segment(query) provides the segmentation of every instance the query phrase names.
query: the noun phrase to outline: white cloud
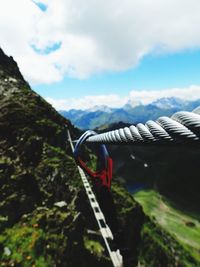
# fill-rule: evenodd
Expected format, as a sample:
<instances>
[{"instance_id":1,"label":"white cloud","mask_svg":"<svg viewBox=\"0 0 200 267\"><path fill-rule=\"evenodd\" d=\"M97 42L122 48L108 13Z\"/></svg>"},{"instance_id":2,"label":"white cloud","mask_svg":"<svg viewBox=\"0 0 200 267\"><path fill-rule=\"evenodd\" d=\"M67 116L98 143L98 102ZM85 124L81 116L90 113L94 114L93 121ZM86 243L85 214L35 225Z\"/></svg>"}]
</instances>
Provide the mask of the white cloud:
<instances>
[{"instance_id":1,"label":"white cloud","mask_svg":"<svg viewBox=\"0 0 200 267\"><path fill-rule=\"evenodd\" d=\"M87 109L97 106L105 105L111 107L116 107L123 106L128 100L127 96L123 98L117 95L100 95L98 96L84 96L83 98L79 98L59 99L55 99L48 97L46 99L52 106L58 110L80 109L84 110Z\"/></svg>"},{"instance_id":2,"label":"white cloud","mask_svg":"<svg viewBox=\"0 0 200 267\"><path fill-rule=\"evenodd\" d=\"M97 72L108 71L116 71L125 70L136 65L144 55L154 52L171 52L180 51L184 49L192 49L200 47L200 0L125 0L121 1L117 0L48 0L34 1L45 3L48 7L46 12L42 12L32 1L24 0L12 1L14 0L0 0L0 43L5 52L14 56L18 62L23 73L30 82L45 83L61 80L64 75L68 75L79 78L85 78ZM30 45L33 44L42 49L56 42L63 43L59 49L47 55L37 55Z\"/></svg>"},{"instance_id":3,"label":"white cloud","mask_svg":"<svg viewBox=\"0 0 200 267\"><path fill-rule=\"evenodd\" d=\"M130 100L133 104L137 104L140 103L145 105L150 103L158 99L166 97L176 97L181 99L190 101L200 99L200 86L194 85L192 85L186 88L175 88L159 90L140 90L142 91L132 90L130 93Z\"/></svg>"},{"instance_id":4,"label":"white cloud","mask_svg":"<svg viewBox=\"0 0 200 267\"><path fill-rule=\"evenodd\" d=\"M111 107L121 107L128 102L135 106L139 104L145 105L164 97L176 97L185 100L190 101L200 99L200 86L194 85L187 88L176 88L161 90L162 91L156 90L150 91L146 90L138 91L133 89L127 97L122 97L118 95L108 95L90 96L86 96L82 98L57 99L54 99L47 96L46 100L51 104L58 110L80 109L84 110L96 106L100 106L105 105Z\"/></svg>"}]
</instances>

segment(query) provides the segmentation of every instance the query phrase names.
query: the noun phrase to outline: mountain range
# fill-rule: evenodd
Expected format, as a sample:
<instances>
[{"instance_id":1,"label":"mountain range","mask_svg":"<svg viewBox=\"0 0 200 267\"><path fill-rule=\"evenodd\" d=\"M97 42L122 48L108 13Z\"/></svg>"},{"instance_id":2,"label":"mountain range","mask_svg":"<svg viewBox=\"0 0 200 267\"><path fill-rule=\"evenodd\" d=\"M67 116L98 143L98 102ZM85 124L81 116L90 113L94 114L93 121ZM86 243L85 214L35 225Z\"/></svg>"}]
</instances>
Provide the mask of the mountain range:
<instances>
[{"instance_id":1,"label":"mountain range","mask_svg":"<svg viewBox=\"0 0 200 267\"><path fill-rule=\"evenodd\" d=\"M87 129L94 129L99 127L103 125L108 125L112 123L117 123L121 121L125 123L137 124L138 122L144 123L148 120L154 120L161 116L170 116L174 113L182 110L191 111L195 108L200 105L200 99L193 101L188 101L175 97L169 97L167 98L161 98L149 104L145 105L140 104L136 106L132 106L130 101L122 107L118 108L111 108L107 106L95 106L89 109L84 110L76 109L72 109L67 111L63 110L60 110L59 113L66 118L70 119L73 124L77 127L84 130Z\"/></svg>"},{"instance_id":2,"label":"mountain range","mask_svg":"<svg viewBox=\"0 0 200 267\"><path fill-rule=\"evenodd\" d=\"M49 267L53 266L62 267L108 267L112 265L102 238L99 229L83 187L73 155L67 140L67 127L73 139L77 139L82 132L74 128L70 121L65 119L57 113L55 109L40 96L33 91L20 72L16 62L0 49L0 127L1 131L0 142L0 266L9 267ZM128 193L122 185L122 179L129 178L131 182L136 182L135 178L141 178L140 183L152 184L157 188L165 192L177 192L185 199L189 199L190 207L195 206L199 207L199 191L198 166L188 165L187 158L188 153L177 151L184 158L183 171L177 176L177 161L176 157L172 159L174 165L169 169L168 160L165 160L164 171L166 178L162 177L158 167L160 157L155 154L156 150L149 147L150 151L148 162L144 156L144 149L130 152L118 146L117 150L109 150L113 155L115 173L113 179L111 191L106 194L104 188L97 186L92 186L107 223L112 231L114 239L106 238L107 242L112 245L113 250L119 248L123 259L123 267L131 267L148 266L155 267L195 267L200 266L198 239L199 222L191 222L188 216L182 223L184 233L190 231L195 248L188 246L189 241L185 244L181 241L186 239L184 234L181 240L156 221L155 217L150 217L135 199L132 194ZM83 154L92 166L96 166L95 156L90 146ZM148 166L145 178L143 167L144 159ZM197 164L199 152L194 155ZM151 182L146 180L151 177L155 179ZM162 209L162 215L166 214L166 209ZM93 112L98 112L98 108L94 107ZM109 108L105 107L106 111L109 115ZM197 179L192 178L196 172ZM178 155L170 151L170 155ZM173 183L173 175L177 177ZM193 240L197 240L197 244Z\"/></svg>"}]
</instances>

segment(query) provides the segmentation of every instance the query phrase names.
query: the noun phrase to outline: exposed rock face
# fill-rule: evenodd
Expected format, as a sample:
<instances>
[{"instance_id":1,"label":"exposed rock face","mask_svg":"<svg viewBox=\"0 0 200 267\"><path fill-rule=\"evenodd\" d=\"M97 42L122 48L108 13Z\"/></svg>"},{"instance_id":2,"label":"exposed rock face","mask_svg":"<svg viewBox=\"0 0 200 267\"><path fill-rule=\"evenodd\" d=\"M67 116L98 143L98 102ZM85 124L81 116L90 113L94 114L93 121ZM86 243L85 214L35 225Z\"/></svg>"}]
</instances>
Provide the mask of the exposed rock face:
<instances>
[{"instance_id":1,"label":"exposed rock face","mask_svg":"<svg viewBox=\"0 0 200 267\"><path fill-rule=\"evenodd\" d=\"M66 124L71 130L71 134L75 136L76 132L69 121L60 116L54 109L32 90L21 74L16 63L12 57L7 57L0 49L0 103L1 107L0 120L1 135L0 146L1 157L0 164L1 169L0 176L0 259L3 266L112 266L99 234L98 229L84 192L78 172L69 148L66 154ZM137 246L139 229L142 225L143 215L142 208L131 198L127 203L125 190L118 201L119 190L115 189L116 203L121 203L117 212L119 220L119 227L122 233L129 232L127 238L123 241L123 245L134 255L134 259L127 258L127 266L131 266L137 262ZM58 203L65 203L65 205L58 205ZM135 239L130 237L137 235ZM134 213L139 215L133 217ZM129 209L125 213L125 208ZM138 227L134 227L137 223Z\"/></svg>"},{"instance_id":2,"label":"exposed rock face","mask_svg":"<svg viewBox=\"0 0 200 267\"><path fill-rule=\"evenodd\" d=\"M58 163L58 168L49 167L50 163L53 166L57 162L48 162L54 155L54 161L58 161L62 155L64 159L64 154L62 150L64 147L65 125L68 121L59 116L50 105L46 103L43 99L32 91L29 86L24 80L19 71L17 65L12 58L7 57L0 51L0 93L1 112L0 116L1 142L1 166L3 170L1 174L1 214L7 216L9 225L15 223L23 213L33 210L35 206L40 204L44 201L50 200L49 193L53 202L58 194L57 190L53 185L58 178L58 174L61 163ZM55 181L49 183L50 179ZM64 186L64 177L62 182Z\"/></svg>"},{"instance_id":3,"label":"exposed rock face","mask_svg":"<svg viewBox=\"0 0 200 267\"><path fill-rule=\"evenodd\" d=\"M102 266L107 267L112 266L107 254L87 199L69 147L66 150L66 124L70 129L72 136L76 137L77 133L69 121L60 116L53 108L31 89L20 73L16 63L13 59L6 56L0 48L0 131L1 135L0 144L0 258L1 266L33 266L38 267L48 266L69 267ZM168 236L155 225L145 218L140 205L120 186L114 183L112 189L112 195L108 196L106 202L103 195L96 193L109 224L113 231L115 238L115 245L120 248L124 258L124 267L130 267L137 266L139 260L142 265L156 267L188 266L184 261L188 262L188 254L181 258L182 253L177 254L175 250L178 246L173 238ZM194 261L191 266L198 266Z\"/></svg>"}]
</instances>

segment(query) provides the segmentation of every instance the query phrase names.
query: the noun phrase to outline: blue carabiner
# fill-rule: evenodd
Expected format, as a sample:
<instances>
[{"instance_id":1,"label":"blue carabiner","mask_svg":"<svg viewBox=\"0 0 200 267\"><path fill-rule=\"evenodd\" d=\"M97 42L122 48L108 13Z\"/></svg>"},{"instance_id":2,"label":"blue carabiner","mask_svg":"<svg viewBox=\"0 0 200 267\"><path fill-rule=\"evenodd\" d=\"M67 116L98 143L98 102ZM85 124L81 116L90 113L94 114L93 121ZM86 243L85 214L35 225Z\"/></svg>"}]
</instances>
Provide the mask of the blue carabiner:
<instances>
[{"instance_id":1,"label":"blue carabiner","mask_svg":"<svg viewBox=\"0 0 200 267\"><path fill-rule=\"evenodd\" d=\"M96 159L100 160L102 166L100 170L96 171L91 170L81 158L79 152L80 154L80 149L81 147L90 136L96 135L96 132L89 130L88 130L80 137L76 144L74 151L74 156L77 163L93 180L98 186L104 186L108 188L110 191L112 176L113 162L111 158L108 153L106 146L103 144L98 144L99 150L99 152Z\"/></svg>"}]
</instances>

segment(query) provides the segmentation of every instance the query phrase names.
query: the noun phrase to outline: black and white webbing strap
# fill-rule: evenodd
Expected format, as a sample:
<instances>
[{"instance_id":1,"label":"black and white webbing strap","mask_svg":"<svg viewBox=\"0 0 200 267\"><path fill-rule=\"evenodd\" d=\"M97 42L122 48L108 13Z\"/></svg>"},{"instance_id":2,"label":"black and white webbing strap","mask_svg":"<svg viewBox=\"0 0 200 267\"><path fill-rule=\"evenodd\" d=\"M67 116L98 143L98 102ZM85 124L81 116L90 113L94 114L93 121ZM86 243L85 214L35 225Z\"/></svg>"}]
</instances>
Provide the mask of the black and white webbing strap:
<instances>
[{"instance_id":1,"label":"black and white webbing strap","mask_svg":"<svg viewBox=\"0 0 200 267\"><path fill-rule=\"evenodd\" d=\"M118 249L114 251L111 249L110 244L113 240L113 235L109 227L106 222L104 215L102 212L100 207L94 194L86 176L82 169L78 166L79 173L81 177L85 190L89 200L90 205L92 209L97 222L99 228L106 247L114 267L123 267L123 260L119 250ZM68 139L73 153L74 147L72 142L71 137L69 130L68 131Z\"/></svg>"}]
</instances>

